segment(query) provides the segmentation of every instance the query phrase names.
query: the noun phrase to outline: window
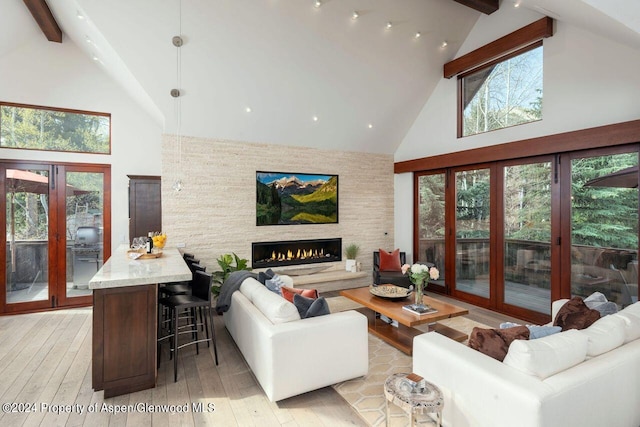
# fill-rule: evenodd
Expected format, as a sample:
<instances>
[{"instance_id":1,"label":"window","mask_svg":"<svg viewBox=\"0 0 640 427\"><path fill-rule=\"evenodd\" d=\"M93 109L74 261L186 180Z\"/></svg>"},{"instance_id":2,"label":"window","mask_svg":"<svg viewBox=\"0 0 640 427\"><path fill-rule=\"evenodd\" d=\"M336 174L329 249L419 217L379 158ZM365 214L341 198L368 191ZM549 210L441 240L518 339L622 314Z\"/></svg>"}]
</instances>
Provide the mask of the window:
<instances>
[{"instance_id":1,"label":"window","mask_svg":"<svg viewBox=\"0 0 640 427\"><path fill-rule=\"evenodd\" d=\"M96 113L31 106L0 103L0 147L7 148L106 154L110 154L110 114Z\"/></svg>"},{"instance_id":2,"label":"window","mask_svg":"<svg viewBox=\"0 0 640 427\"><path fill-rule=\"evenodd\" d=\"M543 48L541 42L523 52L460 76L461 81L462 111L462 136L467 136L520 124L536 121L542 119L543 71Z\"/></svg>"},{"instance_id":3,"label":"window","mask_svg":"<svg viewBox=\"0 0 640 427\"><path fill-rule=\"evenodd\" d=\"M444 65L443 74L446 79L458 75L458 106L457 137L463 137L542 119L543 39L553 36L553 19L545 17L449 62Z\"/></svg>"}]
</instances>

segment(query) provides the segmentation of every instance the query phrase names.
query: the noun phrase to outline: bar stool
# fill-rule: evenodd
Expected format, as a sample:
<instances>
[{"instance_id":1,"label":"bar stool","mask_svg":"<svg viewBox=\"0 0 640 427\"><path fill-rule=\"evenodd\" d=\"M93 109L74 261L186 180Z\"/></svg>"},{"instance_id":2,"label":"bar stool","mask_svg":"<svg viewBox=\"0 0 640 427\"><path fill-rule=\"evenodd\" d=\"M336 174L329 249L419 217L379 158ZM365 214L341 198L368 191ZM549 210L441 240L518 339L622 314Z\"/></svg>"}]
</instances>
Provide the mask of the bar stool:
<instances>
[{"instance_id":1,"label":"bar stool","mask_svg":"<svg viewBox=\"0 0 640 427\"><path fill-rule=\"evenodd\" d=\"M218 366L218 359L211 303L211 296L212 274L200 271L195 271L192 286L192 293L188 295L175 295L159 299L160 305L169 309L171 317L168 333L162 336L161 321L158 322L158 366L160 362L161 345L162 341L170 339L171 351L174 355L174 383L177 379L178 350L186 346L195 344L197 354L199 354L199 348L198 344L202 342L213 343L215 362ZM186 309L191 310L191 316L187 317L188 323L182 326L178 325L179 313ZM178 339L180 335L191 335L191 340L180 345ZM205 338L198 339L198 327L204 324ZM196 315L196 308L203 308L206 313L201 313L199 324ZM208 334L211 329L211 336Z\"/></svg>"},{"instance_id":2,"label":"bar stool","mask_svg":"<svg viewBox=\"0 0 640 427\"><path fill-rule=\"evenodd\" d=\"M159 299L176 295L187 295L191 294L193 280L194 280L196 271L206 272L206 267L200 265L189 261L186 261L192 273L192 278L190 281L180 282L173 282L165 284L159 288ZM170 321L169 315L169 310L165 307L161 307L159 303L158 311L162 315L159 315L159 321L163 326ZM183 313L181 313L180 319L190 315L187 310ZM200 308L201 317L202 315L202 309Z\"/></svg>"},{"instance_id":3,"label":"bar stool","mask_svg":"<svg viewBox=\"0 0 640 427\"><path fill-rule=\"evenodd\" d=\"M206 267L200 265L197 260L193 260L193 262L187 260L187 264L190 269L192 273L192 280L183 282L171 282L165 284L159 288L159 294L163 296L170 296L175 295L186 294L190 293L191 289L191 285L196 271L206 272Z\"/></svg>"}]
</instances>

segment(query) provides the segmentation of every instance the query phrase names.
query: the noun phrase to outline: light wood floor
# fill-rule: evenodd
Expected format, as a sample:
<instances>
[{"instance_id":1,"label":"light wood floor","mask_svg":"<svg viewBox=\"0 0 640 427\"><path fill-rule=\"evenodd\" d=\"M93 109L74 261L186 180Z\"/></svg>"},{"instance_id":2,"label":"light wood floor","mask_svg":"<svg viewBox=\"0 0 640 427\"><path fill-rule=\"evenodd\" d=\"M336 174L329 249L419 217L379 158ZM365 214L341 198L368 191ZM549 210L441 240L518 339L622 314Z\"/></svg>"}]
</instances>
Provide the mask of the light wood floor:
<instances>
[{"instance_id":1,"label":"light wood floor","mask_svg":"<svg viewBox=\"0 0 640 427\"><path fill-rule=\"evenodd\" d=\"M205 425L226 426L363 426L367 425L338 393L328 387L276 403L268 401L223 325L221 316L213 316L218 340L219 366L215 366L213 352L204 347L197 356L193 347L182 350L179 360L178 382L173 383L173 363L169 360L165 350L159 371L157 386L153 389L103 400L103 392L93 392L91 385L91 308L85 308L0 317L0 403L4 404L0 416L0 426L81 426L144 426ZM492 326L509 319L486 310L469 306L472 319ZM150 412L156 405L174 405L174 412ZM203 411L194 411L192 404L203 404ZM188 412L179 412L184 405L188 405ZM141 411L135 405L143 405L147 410Z\"/></svg>"}]
</instances>

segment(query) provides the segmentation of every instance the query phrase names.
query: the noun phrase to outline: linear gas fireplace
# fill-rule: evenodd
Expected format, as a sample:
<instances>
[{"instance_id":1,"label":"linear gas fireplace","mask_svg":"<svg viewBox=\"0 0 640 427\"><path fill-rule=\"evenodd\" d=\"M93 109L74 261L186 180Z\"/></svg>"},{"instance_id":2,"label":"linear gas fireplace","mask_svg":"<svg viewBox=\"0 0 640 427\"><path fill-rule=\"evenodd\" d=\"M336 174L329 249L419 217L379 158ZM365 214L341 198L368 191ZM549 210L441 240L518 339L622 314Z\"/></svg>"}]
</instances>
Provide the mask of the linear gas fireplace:
<instances>
[{"instance_id":1,"label":"linear gas fireplace","mask_svg":"<svg viewBox=\"0 0 640 427\"><path fill-rule=\"evenodd\" d=\"M342 238L334 238L332 239L318 239L289 241L257 242L252 243L252 268L276 267L294 265L342 261Z\"/></svg>"}]
</instances>

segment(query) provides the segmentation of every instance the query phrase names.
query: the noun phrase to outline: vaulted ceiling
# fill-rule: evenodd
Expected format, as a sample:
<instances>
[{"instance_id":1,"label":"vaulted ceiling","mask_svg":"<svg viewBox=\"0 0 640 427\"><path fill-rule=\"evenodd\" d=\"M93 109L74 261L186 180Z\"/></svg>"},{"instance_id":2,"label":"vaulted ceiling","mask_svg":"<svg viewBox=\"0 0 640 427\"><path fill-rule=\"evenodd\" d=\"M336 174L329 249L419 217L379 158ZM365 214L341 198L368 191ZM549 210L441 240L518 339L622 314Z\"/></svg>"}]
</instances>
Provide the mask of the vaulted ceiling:
<instances>
[{"instance_id":1,"label":"vaulted ceiling","mask_svg":"<svg viewBox=\"0 0 640 427\"><path fill-rule=\"evenodd\" d=\"M74 43L120 84L168 132L201 137L393 154L442 76L442 65L453 58L482 13L464 5L492 6L493 0L134 0L46 0L63 33L63 43ZM633 0L501 0L500 7L522 7L580 26L633 46L640 47L640 2ZM18 0L4 3L0 20L0 56L37 39L47 42L25 5ZM172 44L172 37L181 34L185 43L179 49ZM173 98L169 93L174 87L181 90L181 97Z\"/></svg>"}]
</instances>

